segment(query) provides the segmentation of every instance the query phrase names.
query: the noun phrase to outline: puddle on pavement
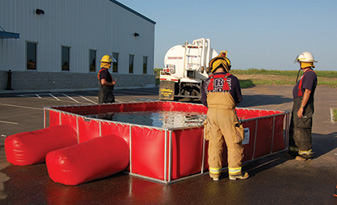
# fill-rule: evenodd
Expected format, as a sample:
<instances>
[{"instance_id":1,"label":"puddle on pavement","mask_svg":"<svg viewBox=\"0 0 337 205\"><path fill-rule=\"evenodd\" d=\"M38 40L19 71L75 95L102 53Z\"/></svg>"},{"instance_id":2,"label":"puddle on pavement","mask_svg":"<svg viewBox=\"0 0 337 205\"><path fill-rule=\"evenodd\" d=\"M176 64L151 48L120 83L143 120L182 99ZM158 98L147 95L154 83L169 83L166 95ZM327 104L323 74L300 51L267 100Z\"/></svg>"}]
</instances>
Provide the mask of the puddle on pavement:
<instances>
[{"instance_id":1,"label":"puddle on pavement","mask_svg":"<svg viewBox=\"0 0 337 205\"><path fill-rule=\"evenodd\" d=\"M186 113L188 112L170 111L140 111L138 112L118 112L99 114L87 115L87 117L102 119L120 122L124 123L128 123L147 126L152 126L162 128L177 128L186 127L201 126L206 118L206 115L201 114L196 112L192 112Z\"/></svg>"}]
</instances>

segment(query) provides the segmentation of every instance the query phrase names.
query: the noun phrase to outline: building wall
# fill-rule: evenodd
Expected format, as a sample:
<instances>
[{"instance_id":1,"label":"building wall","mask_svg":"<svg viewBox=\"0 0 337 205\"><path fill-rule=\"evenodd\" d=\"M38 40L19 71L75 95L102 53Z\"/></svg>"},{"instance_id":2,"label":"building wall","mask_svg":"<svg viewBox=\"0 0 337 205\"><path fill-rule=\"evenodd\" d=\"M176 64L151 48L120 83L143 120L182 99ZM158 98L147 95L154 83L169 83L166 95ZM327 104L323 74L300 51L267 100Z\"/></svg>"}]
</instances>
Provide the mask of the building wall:
<instances>
[{"instance_id":1,"label":"building wall","mask_svg":"<svg viewBox=\"0 0 337 205\"><path fill-rule=\"evenodd\" d=\"M0 39L0 71L6 71L0 73L0 80L7 79L7 71L13 71L12 77L13 89L59 89L65 87L72 89L97 87L96 75L99 69L101 57L106 54L112 55L112 51L119 53L118 66L118 73L112 73L113 77L118 77L118 86L130 86L150 84L154 84L153 66L154 58L154 42L155 22L115 1L103 0L8 0L0 0L0 27L9 32L20 33L20 39ZM37 42L37 70L26 70L26 42ZM61 46L70 46L70 71L61 71ZM89 49L96 50L96 72L89 72ZM133 74L129 74L129 54L135 55L134 70ZM143 74L143 56L148 56L147 74ZM35 14L36 9L41 9L46 13L39 15ZM6 88L7 82L0 82L0 89ZM133 33L137 33L141 36L135 37ZM125 79L122 83L119 78Z\"/></svg>"}]
</instances>

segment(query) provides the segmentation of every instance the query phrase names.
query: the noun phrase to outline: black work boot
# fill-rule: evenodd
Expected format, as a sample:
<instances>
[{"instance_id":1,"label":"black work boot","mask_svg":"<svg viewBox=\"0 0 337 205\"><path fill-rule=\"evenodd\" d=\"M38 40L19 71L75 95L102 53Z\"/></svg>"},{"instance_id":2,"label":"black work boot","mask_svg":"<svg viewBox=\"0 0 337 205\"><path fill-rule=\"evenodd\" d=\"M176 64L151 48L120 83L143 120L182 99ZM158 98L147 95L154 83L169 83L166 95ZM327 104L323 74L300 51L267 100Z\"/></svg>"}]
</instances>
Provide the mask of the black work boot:
<instances>
[{"instance_id":1,"label":"black work boot","mask_svg":"<svg viewBox=\"0 0 337 205\"><path fill-rule=\"evenodd\" d=\"M215 181L218 181L220 177L220 174L210 174L212 173L209 174L211 178Z\"/></svg>"},{"instance_id":2,"label":"black work boot","mask_svg":"<svg viewBox=\"0 0 337 205\"><path fill-rule=\"evenodd\" d=\"M311 160L311 157L313 156L309 155L298 155L300 156L296 156L295 160L300 161L304 161Z\"/></svg>"}]
</instances>

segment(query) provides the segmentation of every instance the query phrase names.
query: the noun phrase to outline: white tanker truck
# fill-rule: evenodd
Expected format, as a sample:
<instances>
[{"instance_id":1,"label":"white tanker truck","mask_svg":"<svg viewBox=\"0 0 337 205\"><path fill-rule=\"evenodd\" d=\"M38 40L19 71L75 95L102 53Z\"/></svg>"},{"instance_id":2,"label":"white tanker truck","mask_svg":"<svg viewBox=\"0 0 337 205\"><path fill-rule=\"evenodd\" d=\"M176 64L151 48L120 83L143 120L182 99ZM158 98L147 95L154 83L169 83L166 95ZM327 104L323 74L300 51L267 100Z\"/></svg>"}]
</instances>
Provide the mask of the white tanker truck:
<instances>
[{"instance_id":1,"label":"white tanker truck","mask_svg":"<svg viewBox=\"0 0 337 205\"><path fill-rule=\"evenodd\" d=\"M174 100L182 98L188 98L192 100L195 99L199 100L201 97L201 91L202 81L208 78L207 70L209 61L218 55L218 54L215 50L211 48L211 40L202 38L195 40L191 43L186 42L184 45L177 45L173 47L168 50L165 56L164 62L165 68L160 72L160 77L159 100Z\"/></svg>"}]
</instances>

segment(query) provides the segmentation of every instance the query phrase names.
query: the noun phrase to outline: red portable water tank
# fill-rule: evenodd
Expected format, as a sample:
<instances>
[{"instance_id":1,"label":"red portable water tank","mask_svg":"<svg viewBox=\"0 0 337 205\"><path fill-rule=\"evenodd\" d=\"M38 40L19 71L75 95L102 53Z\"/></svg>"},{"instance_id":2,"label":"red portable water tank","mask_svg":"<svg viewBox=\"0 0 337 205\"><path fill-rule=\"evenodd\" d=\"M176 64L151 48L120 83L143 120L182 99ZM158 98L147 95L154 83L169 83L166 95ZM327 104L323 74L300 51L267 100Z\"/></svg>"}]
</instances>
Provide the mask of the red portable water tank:
<instances>
[{"instance_id":1,"label":"red portable water tank","mask_svg":"<svg viewBox=\"0 0 337 205\"><path fill-rule=\"evenodd\" d=\"M7 160L10 163L14 165L18 165L22 166L35 164L42 163L45 161L46 154L51 151L77 144L77 133L71 126L67 125L59 125L34 131L20 133L8 136L5 140L5 149Z\"/></svg>"},{"instance_id":2,"label":"red portable water tank","mask_svg":"<svg viewBox=\"0 0 337 205\"><path fill-rule=\"evenodd\" d=\"M129 148L125 140L118 136L112 135L107 135L109 136L98 137L76 145L53 151L47 154L46 161L49 177L55 182L67 185L75 185L112 175L126 169L129 163Z\"/></svg>"}]
</instances>

